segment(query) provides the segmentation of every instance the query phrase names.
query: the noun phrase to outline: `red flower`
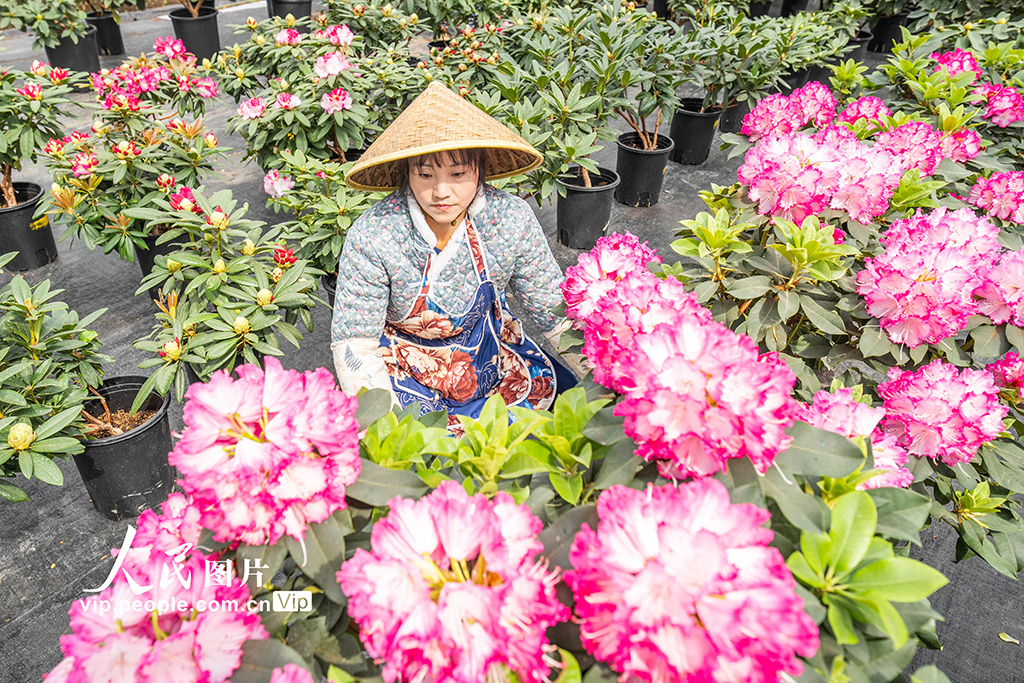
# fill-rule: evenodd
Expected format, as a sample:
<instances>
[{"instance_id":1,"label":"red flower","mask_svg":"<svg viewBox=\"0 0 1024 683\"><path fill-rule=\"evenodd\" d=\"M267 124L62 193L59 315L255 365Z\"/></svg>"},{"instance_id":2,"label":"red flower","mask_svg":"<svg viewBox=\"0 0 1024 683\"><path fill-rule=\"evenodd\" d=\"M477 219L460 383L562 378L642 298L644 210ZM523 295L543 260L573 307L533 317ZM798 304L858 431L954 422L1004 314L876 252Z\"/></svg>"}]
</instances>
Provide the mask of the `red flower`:
<instances>
[{"instance_id":1,"label":"red flower","mask_svg":"<svg viewBox=\"0 0 1024 683\"><path fill-rule=\"evenodd\" d=\"M293 254L293 249L289 248L279 247L274 249L274 260L277 265L282 268L288 268L299 260Z\"/></svg>"}]
</instances>

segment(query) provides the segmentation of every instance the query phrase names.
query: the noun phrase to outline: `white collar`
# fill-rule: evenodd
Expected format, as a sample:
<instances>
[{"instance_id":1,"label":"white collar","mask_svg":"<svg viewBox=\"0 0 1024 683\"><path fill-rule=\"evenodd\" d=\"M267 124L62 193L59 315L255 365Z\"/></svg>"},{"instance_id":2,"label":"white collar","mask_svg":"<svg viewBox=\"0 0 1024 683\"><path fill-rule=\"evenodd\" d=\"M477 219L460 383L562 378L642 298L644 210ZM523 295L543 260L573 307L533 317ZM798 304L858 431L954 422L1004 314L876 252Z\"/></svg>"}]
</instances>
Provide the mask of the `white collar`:
<instances>
[{"instance_id":1,"label":"white collar","mask_svg":"<svg viewBox=\"0 0 1024 683\"><path fill-rule=\"evenodd\" d=\"M458 250L465 236L468 221L464 218L441 251L432 255L430 267L427 277L428 281L433 281L436 274L440 273ZM419 235L431 249L436 248L437 238L435 234L428 225L423 211L411 191L407 193L406 198L412 221ZM486 205L485 194L481 186L467 211L468 218L475 219Z\"/></svg>"}]
</instances>

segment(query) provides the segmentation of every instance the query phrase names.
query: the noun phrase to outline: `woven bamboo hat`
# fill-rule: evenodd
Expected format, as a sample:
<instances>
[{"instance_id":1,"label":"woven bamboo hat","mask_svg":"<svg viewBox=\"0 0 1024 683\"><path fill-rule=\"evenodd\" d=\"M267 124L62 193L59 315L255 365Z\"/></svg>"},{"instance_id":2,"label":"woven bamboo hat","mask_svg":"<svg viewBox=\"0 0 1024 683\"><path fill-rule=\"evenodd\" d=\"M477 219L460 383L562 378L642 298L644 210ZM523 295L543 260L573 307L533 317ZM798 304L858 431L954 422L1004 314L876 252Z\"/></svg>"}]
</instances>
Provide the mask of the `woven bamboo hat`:
<instances>
[{"instance_id":1,"label":"woven bamboo hat","mask_svg":"<svg viewBox=\"0 0 1024 683\"><path fill-rule=\"evenodd\" d=\"M355 163L344 180L352 188L369 191L393 190L400 184L403 171L401 160L447 150L479 148L485 149L487 180L504 178L530 171L542 163L543 156L521 137L449 89L436 82L430 84L371 145Z\"/></svg>"}]
</instances>

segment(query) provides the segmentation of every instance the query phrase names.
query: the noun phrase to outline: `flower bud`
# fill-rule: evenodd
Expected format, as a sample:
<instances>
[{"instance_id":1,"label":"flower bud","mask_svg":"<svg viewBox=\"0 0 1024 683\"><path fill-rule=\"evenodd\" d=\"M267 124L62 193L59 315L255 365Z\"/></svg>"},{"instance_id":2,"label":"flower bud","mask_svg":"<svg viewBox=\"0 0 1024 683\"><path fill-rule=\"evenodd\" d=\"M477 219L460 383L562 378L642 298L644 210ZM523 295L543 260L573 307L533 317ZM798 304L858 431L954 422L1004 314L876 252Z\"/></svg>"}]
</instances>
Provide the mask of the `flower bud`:
<instances>
[{"instance_id":1,"label":"flower bud","mask_svg":"<svg viewBox=\"0 0 1024 683\"><path fill-rule=\"evenodd\" d=\"M205 143L207 148L215 148L218 142L217 138L212 132L208 132L204 138Z\"/></svg>"},{"instance_id":2,"label":"flower bud","mask_svg":"<svg viewBox=\"0 0 1024 683\"><path fill-rule=\"evenodd\" d=\"M227 214L223 212L219 205L207 218L207 224L219 231L221 231L227 228L229 223L229 218Z\"/></svg>"},{"instance_id":3,"label":"flower bud","mask_svg":"<svg viewBox=\"0 0 1024 683\"><path fill-rule=\"evenodd\" d=\"M178 360L182 354L182 349L179 338L175 338L174 340L167 341L163 346L161 351L157 353L168 362L173 362Z\"/></svg>"},{"instance_id":4,"label":"flower bud","mask_svg":"<svg viewBox=\"0 0 1024 683\"><path fill-rule=\"evenodd\" d=\"M216 274L222 274L226 272L226 267L225 263L222 259L218 259L213 266L213 272Z\"/></svg>"},{"instance_id":5,"label":"flower bud","mask_svg":"<svg viewBox=\"0 0 1024 683\"><path fill-rule=\"evenodd\" d=\"M166 261L166 266L168 271L173 273L178 271L182 269L182 264L174 259L168 258Z\"/></svg>"},{"instance_id":6,"label":"flower bud","mask_svg":"<svg viewBox=\"0 0 1024 683\"><path fill-rule=\"evenodd\" d=\"M9 447L17 451L22 451L28 449L37 437L34 431L28 423L18 423L12 426L8 434L7 442Z\"/></svg>"},{"instance_id":7,"label":"flower bud","mask_svg":"<svg viewBox=\"0 0 1024 683\"><path fill-rule=\"evenodd\" d=\"M279 267L275 267L271 273L271 278L276 284L280 280L284 273L283 269Z\"/></svg>"},{"instance_id":8,"label":"flower bud","mask_svg":"<svg viewBox=\"0 0 1024 683\"><path fill-rule=\"evenodd\" d=\"M246 26L251 30L255 29L258 25L258 21L253 17L249 16L246 21Z\"/></svg>"},{"instance_id":9,"label":"flower bud","mask_svg":"<svg viewBox=\"0 0 1024 683\"><path fill-rule=\"evenodd\" d=\"M248 256L252 256L255 252L256 246L251 240L247 238L244 242L241 250L244 255Z\"/></svg>"},{"instance_id":10,"label":"flower bud","mask_svg":"<svg viewBox=\"0 0 1024 683\"><path fill-rule=\"evenodd\" d=\"M273 293L268 288L260 289L256 296L256 303L261 306L265 306L269 304L273 301Z\"/></svg>"},{"instance_id":11,"label":"flower bud","mask_svg":"<svg viewBox=\"0 0 1024 683\"><path fill-rule=\"evenodd\" d=\"M242 336L249 333L250 329L250 322L243 316L237 316L233 323L233 330L236 335Z\"/></svg>"}]
</instances>

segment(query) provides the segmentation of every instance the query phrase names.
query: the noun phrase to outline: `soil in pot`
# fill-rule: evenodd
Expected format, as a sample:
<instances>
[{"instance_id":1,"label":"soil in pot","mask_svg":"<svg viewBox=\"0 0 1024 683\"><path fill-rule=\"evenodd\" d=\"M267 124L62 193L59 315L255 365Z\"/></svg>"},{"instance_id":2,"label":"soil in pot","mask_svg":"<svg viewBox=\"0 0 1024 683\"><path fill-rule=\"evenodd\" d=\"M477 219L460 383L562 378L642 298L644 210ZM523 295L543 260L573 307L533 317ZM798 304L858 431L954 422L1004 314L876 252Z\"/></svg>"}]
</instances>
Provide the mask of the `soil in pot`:
<instances>
[{"instance_id":1,"label":"soil in pot","mask_svg":"<svg viewBox=\"0 0 1024 683\"><path fill-rule=\"evenodd\" d=\"M200 16L195 17L184 7L173 10L169 13L176 37L182 40L187 50L195 55L200 62L204 59L212 59L215 53L219 51L220 45L217 10L204 4L198 11Z\"/></svg>"},{"instance_id":2,"label":"soil in pot","mask_svg":"<svg viewBox=\"0 0 1024 683\"><path fill-rule=\"evenodd\" d=\"M668 157L673 161L686 165L698 165L704 163L709 156L715 133L722 112L720 107L711 108L707 111L701 111L702 102L701 98L682 98L673 118L669 135L675 143L675 148Z\"/></svg>"},{"instance_id":3,"label":"soil in pot","mask_svg":"<svg viewBox=\"0 0 1024 683\"><path fill-rule=\"evenodd\" d=\"M620 182L615 191L615 199L620 203L636 207L648 207L657 203L659 199L669 156L675 145L670 137L663 134L657 136L656 149L650 150L644 149L639 133L631 132L619 136L617 143L618 148L616 170L620 178Z\"/></svg>"},{"instance_id":4,"label":"soil in pot","mask_svg":"<svg viewBox=\"0 0 1024 683\"><path fill-rule=\"evenodd\" d=\"M167 455L172 446L167 411L171 397L151 393L141 407L142 416L130 417L116 427L121 433L99 438L87 438L83 443L86 451L73 457L96 510L113 520L135 516L162 503L171 491L176 471L168 464ZM89 423L116 421L115 414L128 412L146 378L141 376L110 377L96 390L99 396L86 400L84 411L90 415ZM148 419L140 419L146 414L150 415Z\"/></svg>"},{"instance_id":5,"label":"soil in pot","mask_svg":"<svg viewBox=\"0 0 1024 683\"><path fill-rule=\"evenodd\" d=\"M17 256L4 267L16 271L27 271L43 266L56 260L58 254L47 215L32 219L43 194L43 188L35 183L13 182L16 204L10 207L0 208L0 253L19 252Z\"/></svg>"},{"instance_id":6,"label":"soil in pot","mask_svg":"<svg viewBox=\"0 0 1024 683\"><path fill-rule=\"evenodd\" d=\"M97 42L99 54L106 55L119 55L125 53L120 26L109 12L101 16L91 13L87 14L86 21L97 29Z\"/></svg>"},{"instance_id":7,"label":"soil in pot","mask_svg":"<svg viewBox=\"0 0 1024 683\"><path fill-rule=\"evenodd\" d=\"M54 47L45 47L47 61L53 66L57 66L67 69L93 73L100 70L97 31L95 26L89 25L85 35L78 38L77 44L69 37L61 39L60 43ZM91 86L80 86L75 88L80 92L85 91L91 91Z\"/></svg>"},{"instance_id":8,"label":"soil in pot","mask_svg":"<svg viewBox=\"0 0 1024 683\"><path fill-rule=\"evenodd\" d=\"M615 189L621 180L614 171L598 166L599 174L590 174L592 187L585 187L585 181L574 168L571 175L565 176L557 180L566 188L567 196L558 198L556 204L557 225L559 242L573 249L588 250L593 248L598 238L604 234L609 224Z\"/></svg>"}]
</instances>

